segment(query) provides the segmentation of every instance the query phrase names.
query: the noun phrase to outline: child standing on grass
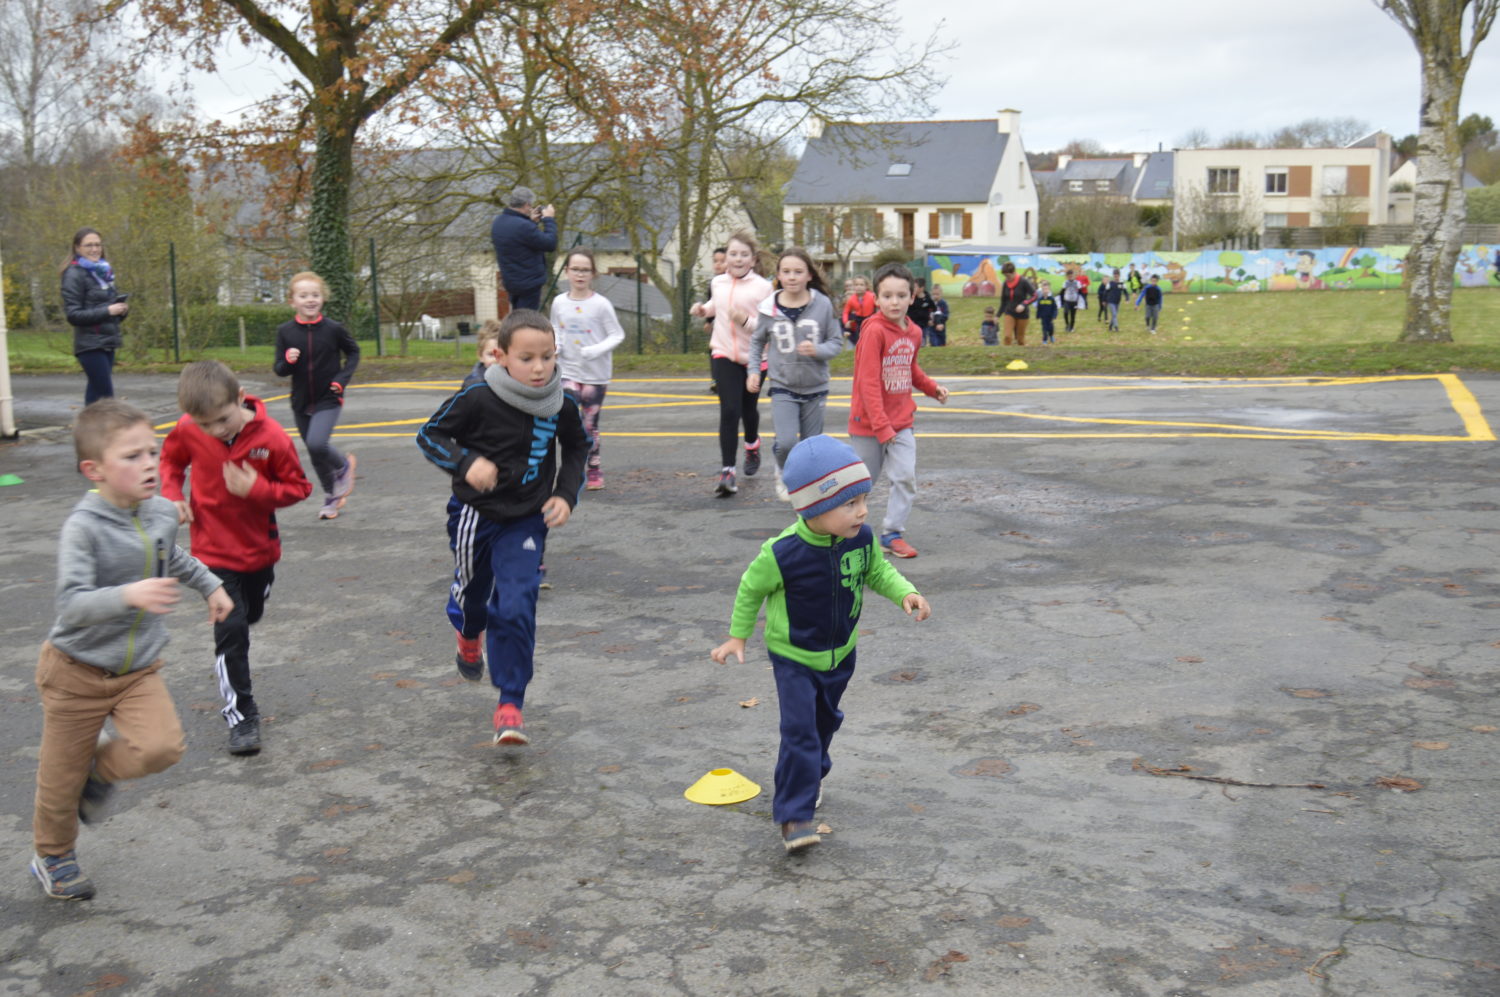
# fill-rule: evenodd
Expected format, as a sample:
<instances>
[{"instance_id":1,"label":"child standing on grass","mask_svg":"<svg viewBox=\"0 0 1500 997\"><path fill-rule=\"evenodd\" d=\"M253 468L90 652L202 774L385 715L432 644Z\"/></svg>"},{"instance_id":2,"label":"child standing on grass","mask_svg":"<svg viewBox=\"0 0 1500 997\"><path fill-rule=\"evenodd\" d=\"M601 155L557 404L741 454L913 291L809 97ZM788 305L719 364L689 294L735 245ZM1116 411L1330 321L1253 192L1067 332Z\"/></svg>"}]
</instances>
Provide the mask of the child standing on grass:
<instances>
[{"instance_id":1,"label":"child standing on grass","mask_svg":"<svg viewBox=\"0 0 1500 997\"><path fill-rule=\"evenodd\" d=\"M873 482L884 467L890 480L890 493L880 535L880 546L899 558L917 557L917 551L902 537L915 495L916 457L913 387L945 404L949 391L926 375L916 363L923 331L906 318L915 283L909 270L901 264L887 264L876 273L875 284L879 312L868 322L856 351L848 427L850 445L869 470Z\"/></svg>"},{"instance_id":2,"label":"child standing on grass","mask_svg":"<svg viewBox=\"0 0 1500 997\"><path fill-rule=\"evenodd\" d=\"M295 317L278 328L273 367L276 376L291 377L290 392L294 420L325 496L318 519L335 519L355 485L355 457L340 453L329 441L341 411L345 393L359 361L359 345L341 323L326 318L322 313L328 292L324 279L312 272L300 272L290 279L290 297Z\"/></svg>"},{"instance_id":3,"label":"child standing on grass","mask_svg":"<svg viewBox=\"0 0 1500 997\"><path fill-rule=\"evenodd\" d=\"M872 475L848 445L823 434L798 442L785 463L786 482L799 518L776 538L766 541L742 577L735 600L729 639L711 651L712 659L723 665L732 654L740 664L763 602L766 606L765 641L774 673L780 707L780 746L775 770L773 812L787 853L820 843L813 817L822 799L821 783L831 770L830 744L844 717L838 705L854 671L859 622L866 585L921 621L931 614L927 601L876 549L870 528L865 524Z\"/></svg>"},{"instance_id":4,"label":"child standing on grass","mask_svg":"<svg viewBox=\"0 0 1500 997\"><path fill-rule=\"evenodd\" d=\"M215 624L215 673L226 704L220 713L229 725L228 752L235 755L256 754L261 748L260 713L252 692L249 662L250 627L261 619L282 550L275 511L306 499L313 489L304 474L294 446L284 429L267 415L263 401L246 394L229 368L217 360L187 364L179 377L178 402L185 413L164 441L161 461L162 495L177 506L179 522L190 523L192 553L219 577L234 606L229 616ZM184 499L183 486L191 467L190 501Z\"/></svg>"},{"instance_id":5,"label":"child standing on grass","mask_svg":"<svg viewBox=\"0 0 1500 997\"><path fill-rule=\"evenodd\" d=\"M489 550L488 565L475 564L476 585L494 585L484 609L483 630L491 682L500 692L493 720L495 744L528 745L522 711L534 664L537 599L547 531L566 524L581 493L588 442L576 402L564 392L556 362L556 336L545 315L519 308L504 319L498 335L499 361L486 371L484 382L463 389L446 401L418 432L416 442L426 458L452 476L453 497L474 510L472 542ZM448 614L461 636L478 636L478 607L465 605L456 620L451 594ZM476 664L467 668L461 652L457 664L463 678L476 682L482 674Z\"/></svg>"},{"instance_id":6,"label":"child standing on grass","mask_svg":"<svg viewBox=\"0 0 1500 997\"><path fill-rule=\"evenodd\" d=\"M874 314L877 308L874 295L869 290L868 283L864 277L855 277L853 281L852 294L847 297L842 310L842 320L844 328L851 344L857 344L861 327L864 321Z\"/></svg>"},{"instance_id":7,"label":"child standing on grass","mask_svg":"<svg viewBox=\"0 0 1500 997\"><path fill-rule=\"evenodd\" d=\"M558 361L564 390L571 392L577 401L585 431L592 442L587 458L586 485L588 490L604 489L598 429L599 415L612 375L612 351L623 342L625 334L611 302L593 290L591 285L597 271L594 255L590 250L574 249L567 256L565 272L569 285L568 294L553 298L550 317L558 335Z\"/></svg>"},{"instance_id":8,"label":"child standing on grass","mask_svg":"<svg viewBox=\"0 0 1500 997\"><path fill-rule=\"evenodd\" d=\"M57 618L41 650L35 678L44 719L37 769L32 870L47 897L70 900L89 900L96 891L79 866L75 850L79 819L89 824L101 819L115 783L161 771L180 761L186 746L174 703L159 674L168 637L163 616L174 610L184 583L205 597L213 623L226 619L234 607L219 580L204 565L177 546L178 512L171 502L157 495L158 448L150 422L142 411L114 399L103 399L81 411L73 433L80 472L97 486L77 503L62 527L58 550ZM101 737L106 719L114 720L115 737Z\"/></svg>"},{"instance_id":9,"label":"child standing on grass","mask_svg":"<svg viewBox=\"0 0 1500 997\"><path fill-rule=\"evenodd\" d=\"M1042 327L1042 343L1047 344L1055 343L1054 326L1058 309L1056 300L1053 296L1050 283L1042 280L1035 305L1036 316Z\"/></svg>"},{"instance_id":10,"label":"child standing on grass","mask_svg":"<svg viewBox=\"0 0 1500 997\"><path fill-rule=\"evenodd\" d=\"M735 471L739 424L744 423L744 475L753 478L761 465L758 396L747 389L749 343L760 304L772 291L771 282L755 271L758 248L753 236L742 230L728 239L725 272L712 279L710 302L693 305L692 315L714 319L711 340L712 366L719 402L719 441L722 468L716 479L715 494L722 498L738 493Z\"/></svg>"},{"instance_id":11,"label":"child standing on grass","mask_svg":"<svg viewBox=\"0 0 1500 997\"><path fill-rule=\"evenodd\" d=\"M1060 302L1066 331L1073 332L1076 320L1076 315L1081 299L1086 309L1086 302L1077 279L1071 273L1066 276L1060 294Z\"/></svg>"},{"instance_id":12,"label":"child standing on grass","mask_svg":"<svg viewBox=\"0 0 1500 997\"><path fill-rule=\"evenodd\" d=\"M929 337L933 346L942 347L947 345L946 328L950 314L950 307L944 296L941 286L934 283L930 295L933 305L930 317Z\"/></svg>"},{"instance_id":13,"label":"child standing on grass","mask_svg":"<svg viewBox=\"0 0 1500 997\"><path fill-rule=\"evenodd\" d=\"M758 395L762 356L769 357L768 377L775 434L773 445L776 495L784 501L789 497L780 472L796 442L822 433L829 381L828 361L842 350L843 338L832 303L826 295L821 274L806 250L794 246L782 252L777 262L777 290L760 304L758 324L750 343L746 392Z\"/></svg>"},{"instance_id":14,"label":"child standing on grass","mask_svg":"<svg viewBox=\"0 0 1500 997\"><path fill-rule=\"evenodd\" d=\"M1149 277L1149 282L1141 290L1135 301L1135 308L1139 309L1144 301L1146 307L1145 316L1145 323L1149 333L1155 336L1163 301L1163 293L1159 284L1159 276L1154 274Z\"/></svg>"},{"instance_id":15,"label":"child standing on grass","mask_svg":"<svg viewBox=\"0 0 1500 997\"><path fill-rule=\"evenodd\" d=\"M998 345L999 339L999 328L996 318L995 309L992 305L984 308L983 319L980 329L982 344L988 346Z\"/></svg>"}]
</instances>

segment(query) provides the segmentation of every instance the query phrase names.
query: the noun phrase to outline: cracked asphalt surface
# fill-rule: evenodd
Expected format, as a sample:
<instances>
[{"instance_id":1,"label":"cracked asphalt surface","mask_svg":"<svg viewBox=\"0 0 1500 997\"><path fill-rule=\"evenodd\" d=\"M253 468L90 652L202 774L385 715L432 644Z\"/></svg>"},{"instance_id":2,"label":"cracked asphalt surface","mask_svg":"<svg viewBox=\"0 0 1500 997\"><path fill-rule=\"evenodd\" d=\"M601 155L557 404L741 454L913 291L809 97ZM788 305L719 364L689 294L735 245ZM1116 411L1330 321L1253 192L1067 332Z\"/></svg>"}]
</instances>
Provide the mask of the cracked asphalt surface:
<instances>
[{"instance_id":1,"label":"cracked asphalt surface","mask_svg":"<svg viewBox=\"0 0 1500 997\"><path fill-rule=\"evenodd\" d=\"M740 570L791 515L762 474L730 501L711 498L715 413L702 381L616 381L603 410L606 491L587 494L569 524L549 537L536 678L528 696L529 750L490 747L491 690L459 681L443 607L450 564L443 528L444 478L420 459L410 432L445 396L438 386L355 386L342 422L357 455L362 479L339 520L319 524L314 501L282 513L285 555L251 653L267 748L253 759L227 756L203 608L178 610L165 672L187 729L189 753L173 770L123 787L109 819L83 831L78 852L100 895L80 905L45 900L26 868L39 715L31 677L51 619L57 529L82 489L65 426L83 389L81 376L17 377L21 441L0 444L0 470L25 480L0 490L4 544L0 546L0 994L194 994L892 995L1477 997L1500 992L1500 859L1495 846L1500 723L1493 678L1500 639L1500 446L1471 434L1500 410L1500 379L1464 378L1476 410L1460 413L1452 386L1430 378L1245 384L1069 378L944 379L956 397L918 413L920 487L908 535L922 555L897 564L931 599L934 618L918 625L881 600L866 601L859 661L820 816L832 832L811 852L785 857L768 813L776 739L775 686L757 637L743 666L714 666ZM729 765L764 787L758 798L722 809L689 804L681 792L707 769ZM163 424L176 416L172 378L125 375L117 389ZM836 382L828 426L843 426ZM280 394L270 375L251 392Z\"/></svg>"}]
</instances>

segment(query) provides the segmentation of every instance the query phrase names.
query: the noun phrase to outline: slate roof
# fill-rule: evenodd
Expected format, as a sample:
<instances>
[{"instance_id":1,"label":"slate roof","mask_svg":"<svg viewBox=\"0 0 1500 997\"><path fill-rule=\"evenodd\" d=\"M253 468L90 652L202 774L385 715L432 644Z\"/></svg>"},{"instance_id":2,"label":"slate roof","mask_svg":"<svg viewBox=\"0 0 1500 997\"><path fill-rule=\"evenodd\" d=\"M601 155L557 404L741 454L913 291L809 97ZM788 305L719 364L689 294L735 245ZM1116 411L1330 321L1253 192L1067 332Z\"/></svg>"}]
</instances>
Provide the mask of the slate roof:
<instances>
[{"instance_id":1,"label":"slate roof","mask_svg":"<svg viewBox=\"0 0 1500 997\"><path fill-rule=\"evenodd\" d=\"M608 299L617 311L635 313L637 306L637 287L641 292L641 301L648 318L666 319L672 316L672 306L668 299L653 284L640 282L631 278L617 275L601 274L594 279L593 290ZM627 339L635 333L634 324L626 324Z\"/></svg>"},{"instance_id":2,"label":"slate roof","mask_svg":"<svg viewBox=\"0 0 1500 997\"><path fill-rule=\"evenodd\" d=\"M989 120L828 124L820 137L809 139L785 194L785 204L890 204L987 203L1010 136L997 131L997 121ZM889 176L889 167L902 163L910 164L909 176Z\"/></svg>"},{"instance_id":3,"label":"slate roof","mask_svg":"<svg viewBox=\"0 0 1500 997\"><path fill-rule=\"evenodd\" d=\"M1151 152L1141 167L1135 190L1133 194L1134 199L1171 199L1174 179L1174 154L1170 151Z\"/></svg>"}]
</instances>

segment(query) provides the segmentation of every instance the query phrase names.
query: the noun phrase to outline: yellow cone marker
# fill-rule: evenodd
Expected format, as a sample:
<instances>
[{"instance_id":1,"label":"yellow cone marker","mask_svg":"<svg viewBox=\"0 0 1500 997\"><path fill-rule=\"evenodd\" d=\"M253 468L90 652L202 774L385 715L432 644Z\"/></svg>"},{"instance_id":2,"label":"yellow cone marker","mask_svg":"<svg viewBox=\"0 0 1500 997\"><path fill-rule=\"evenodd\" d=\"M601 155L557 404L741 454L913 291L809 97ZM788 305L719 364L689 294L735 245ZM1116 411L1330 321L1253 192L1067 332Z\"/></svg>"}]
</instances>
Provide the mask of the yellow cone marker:
<instances>
[{"instance_id":1,"label":"yellow cone marker","mask_svg":"<svg viewBox=\"0 0 1500 997\"><path fill-rule=\"evenodd\" d=\"M1029 365L1026 361L1019 359L1014 359L1006 365L1006 370L1022 370L1029 369Z\"/></svg>"},{"instance_id":2,"label":"yellow cone marker","mask_svg":"<svg viewBox=\"0 0 1500 997\"><path fill-rule=\"evenodd\" d=\"M722 805L743 802L760 794L760 787L732 769L722 768L709 771L686 790L683 795L691 802L708 805Z\"/></svg>"}]
</instances>

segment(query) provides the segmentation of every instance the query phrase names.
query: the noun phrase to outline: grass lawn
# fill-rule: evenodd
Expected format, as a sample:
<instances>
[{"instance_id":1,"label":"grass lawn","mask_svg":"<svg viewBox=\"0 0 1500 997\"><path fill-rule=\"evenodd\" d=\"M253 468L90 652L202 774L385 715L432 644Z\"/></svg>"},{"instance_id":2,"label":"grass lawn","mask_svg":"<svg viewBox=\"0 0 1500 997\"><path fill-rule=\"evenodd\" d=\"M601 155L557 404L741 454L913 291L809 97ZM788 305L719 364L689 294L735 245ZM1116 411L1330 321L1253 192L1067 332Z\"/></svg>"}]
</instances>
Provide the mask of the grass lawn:
<instances>
[{"instance_id":1,"label":"grass lawn","mask_svg":"<svg viewBox=\"0 0 1500 997\"><path fill-rule=\"evenodd\" d=\"M1405 297L1401 291L1285 292L1210 296L1166 294L1158 335L1147 335L1140 312L1127 305L1121 311L1121 333L1107 333L1091 313L1080 313L1075 334L1058 333L1057 345L1041 346L1039 322L1031 321L1027 347L982 347L978 331L984 306L995 299L950 299L949 347L922 351L922 366L934 374L997 373L1017 357L1028 362L1030 373L1157 374L1219 376L1346 375L1398 372L1500 371L1500 289L1455 289L1452 344L1412 345L1396 343L1403 322ZM375 356L372 342L364 341L360 380L461 375L474 363L470 344L458 358L453 342L412 341L408 345L409 356ZM9 335L10 364L16 373L77 369L70 353L70 331L22 332ZM699 354L629 354L630 337L614 357L617 374L707 375L707 360ZM270 372L270 346L259 346L242 353L237 347L213 348L183 359L219 358L239 371ZM176 369L169 352L141 361L122 355L119 366L127 370ZM846 351L833 361L835 373L846 373L852 365L852 351Z\"/></svg>"}]
</instances>

